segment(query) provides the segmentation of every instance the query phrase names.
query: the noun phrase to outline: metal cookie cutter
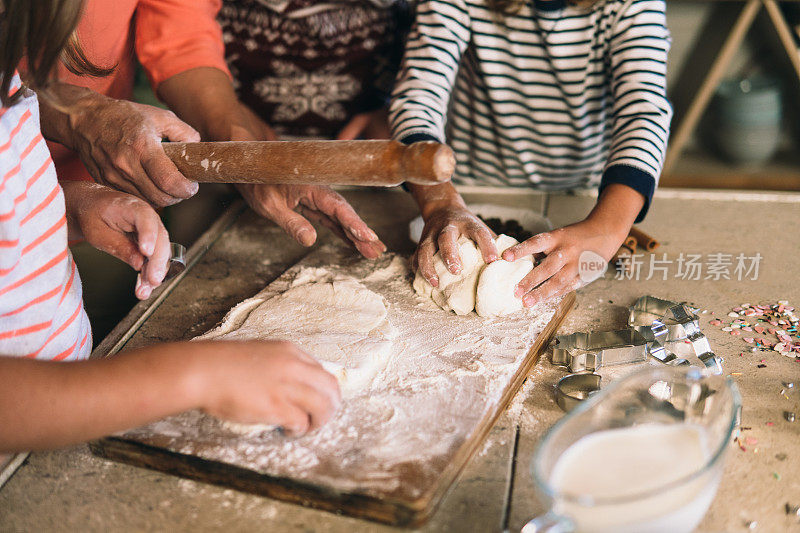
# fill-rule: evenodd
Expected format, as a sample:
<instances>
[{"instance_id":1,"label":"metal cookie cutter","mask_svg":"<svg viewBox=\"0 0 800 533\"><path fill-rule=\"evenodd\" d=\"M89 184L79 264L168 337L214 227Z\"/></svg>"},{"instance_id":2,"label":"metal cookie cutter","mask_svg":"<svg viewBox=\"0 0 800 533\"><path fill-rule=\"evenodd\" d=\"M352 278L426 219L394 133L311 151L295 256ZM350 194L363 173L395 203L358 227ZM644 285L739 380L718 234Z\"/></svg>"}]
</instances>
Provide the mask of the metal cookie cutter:
<instances>
[{"instance_id":1,"label":"metal cookie cutter","mask_svg":"<svg viewBox=\"0 0 800 533\"><path fill-rule=\"evenodd\" d=\"M186 249L182 244L171 242L170 247L171 257L170 255L168 270L164 280L173 278L185 270L186 266Z\"/></svg>"},{"instance_id":2,"label":"metal cookie cutter","mask_svg":"<svg viewBox=\"0 0 800 533\"><path fill-rule=\"evenodd\" d=\"M697 315L686 305L681 304L671 307L665 315L665 321L669 321L681 326L685 335L685 340L689 342L695 355L704 365L708 371L714 374L722 375L722 360L712 352L707 338L700 328Z\"/></svg>"},{"instance_id":3,"label":"metal cookie cutter","mask_svg":"<svg viewBox=\"0 0 800 533\"><path fill-rule=\"evenodd\" d=\"M708 371L719 376L723 373L721 358L715 355L711 349L709 342L707 338L696 323L686 323L684 326L687 334L686 339L691 345L694 353L698 359L702 362Z\"/></svg>"},{"instance_id":4,"label":"metal cookie cutter","mask_svg":"<svg viewBox=\"0 0 800 533\"><path fill-rule=\"evenodd\" d=\"M636 329L651 343L650 355L660 362L673 366L683 366L690 365L689 361L678 356L666 349L665 344L668 334L668 328L664 323L659 320L654 320L650 326L642 326L641 329Z\"/></svg>"},{"instance_id":5,"label":"metal cookie cutter","mask_svg":"<svg viewBox=\"0 0 800 533\"><path fill-rule=\"evenodd\" d=\"M551 358L552 363L559 366L565 366L572 372L595 371L602 366L609 366L646 361L648 354L652 347L642 334L632 329L600 332L581 332L556 337ZM663 346L658 346L655 350L663 350Z\"/></svg>"},{"instance_id":6,"label":"metal cookie cutter","mask_svg":"<svg viewBox=\"0 0 800 533\"><path fill-rule=\"evenodd\" d=\"M555 386L555 392L556 402L561 409L568 412L578 405L582 401L586 399L594 393L600 390L601 376L597 374L589 373L571 374L560 379Z\"/></svg>"},{"instance_id":7,"label":"metal cookie cutter","mask_svg":"<svg viewBox=\"0 0 800 533\"><path fill-rule=\"evenodd\" d=\"M183 245L172 242L170 244L170 257L168 263L167 271L162 282L168 281L177 276L186 269L186 249ZM141 281L142 272L147 262L147 258L142 266L142 268L137 275L137 287Z\"/></svg>"},{"instance_id":8,"label":"metal cookie cutter","mask_svg":"<svg viewBox=\"0 0 800 533\"><path fill-rule=\"evenodd\" d=\"M699 328L699 319L692 309L686 305L646 295L639 298L630 309L629 318L629 325L643 334L649 341L651 336L650 328L654 321L658 321L666 326L666 336L658 340L662 343L669 341L680 340L687 337L685 326L689 321Z\"/></svg>"},{"instance_id":9,"label":"metal cookie cutter","mask_svg":"<svg viewBox=\"0 0 800 533\"><path fill-rule=\"evenodd\" d=\"M663 347L666 342L685 340L691 344L693 352L709 371L715 374L722 374L721 359L712 352L706 337L700 329L698 317L693 309L687 305L661 299L651 296L642 296L630 309L629 324L647 339L657 345ZM666 349L651 354L658 360L666 364L675 365L688 365L690 361L680 358Z\"/></svg>"}]
</instances>

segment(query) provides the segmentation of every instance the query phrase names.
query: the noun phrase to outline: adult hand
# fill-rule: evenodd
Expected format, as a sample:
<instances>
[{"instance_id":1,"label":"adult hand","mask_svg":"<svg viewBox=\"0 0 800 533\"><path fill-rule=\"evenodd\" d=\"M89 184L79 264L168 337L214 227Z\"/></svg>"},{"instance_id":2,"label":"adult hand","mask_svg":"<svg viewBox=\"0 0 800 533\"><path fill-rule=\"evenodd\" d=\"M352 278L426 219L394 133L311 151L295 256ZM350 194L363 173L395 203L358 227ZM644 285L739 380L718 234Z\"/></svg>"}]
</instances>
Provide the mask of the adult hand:
<instances>
[{"instance_id":1,"label":"adult hand","mask_svg":"<svg viewBox=\"0 0 800 533\"><path fill-rule=\"evenodd\" d=\"M199 133L176 117L174 113L155 107L107 97L84 89L81 98L75 98L72 104L68 106L71 130L67 144L76 151L96 182L137 196L157 207L171 205L194 195L198 190L198 184L185 178L166 155L161 146L161 140L196 142L200 140Z\"/></svg>"},{"instance_id":2,"label":"adult hand","mask_svg":"<svg viewBox=\"0 0 800 533\"><path fill-rule=\"evenodd\" d=\"M246 424L261 423L279 425L292 434L300 435L319 427L331 418L341 402L340 390L336 378L324 370L317 361L288 341L215 342L211 341L197 347L213 345L213 357L208 359L207 378L203 383L204 411L216 417Z\"/></svg>"},{"instance_id":3,"label":"adult hand","mask_svg":"<svg viewBox=\"0 0 800 533\"><path fill-rule=\"evenodd\" d=\"M376 110L355 115L342 129L337 136L337 140L354 140L359 138L372 139L387 139L391 138L391 131L388 120L388 111L385 107Z\"/></svg>"},{"instance_id":4,"label":"adult hand","mask_svg":"<svg viewBox=\"0 0 800 533\"><path fill-rule=\"evenodd\" d=\"M316 231L309 220L325 225L346 242L353 244L364 256L371 258L377 257L387 248L341 196L327 187L316 186L264 185L240 184L236 187L253 210L276 223L303 246L310 246L316 241ZM228 76L217 69L199 68L177 75L160 85L159 93L180 115L199 127L206 139L220 141L273 141L279 139L275 131L246 106L237 100Z\"/></svg>"},{"instance_id":5,"label":"adult hand","mask_svg":"<svg viewBox=\"0 0 800 533\"><path fill-rule=\"evenodd\" d=\"M160 218L151 206L139 198L98 184L86 182L64 182L63 186L71 239L85 238L91 245L127 263L140 273L135 290L136 297L143 300L149 297L153 289L160 285L166 274L170 257L170 243L169 236Z\"/></svg>"},{"instance_id":6,"label":"adult hand","mask_svg":"<svg viewBox=\"0 0 800 533\"><path fill-rule=\"evenodd\" d=\"M385 246L342 196L325 186L297 185L266 185L238 184L237 188L253 210L276 223L298 242L304 246L312 246L316 240L317 234L311 220L326 227L348 244L352 245L364 256L371 259L377 257L386 250ZM243 104L238 104L238 121L229 134L232 140L244 141L251 140L278 140L278 136L270 127Z\"/></svg>"},{"instance_id":7,"label":"adult hand","mask_svg":"<svg viewBox=\"0 0 800 533\"><path fill-rule=\"evenodd\" d=\"M320 223L346 242L351 244L364 256L371 259L375 258L385 251L386 247L343 197L328 187L320 186L285 185L243 185L237 187L250 206L259 214L273 221L286 231L291 237L304 246L311 246L316 241L317 233L310 220Z\"/></svg>"},{"instance_id":8,"label":"adult hand","mask_svg":"<svg viewBox=\"0 0 800 533\"><path fill-rule=\"evenodd\" d=\"M433 257L437 249L447 269L454 274L461 272L462 265L458 250L458 238L464 236L474 241L480 250L485 262L489 263L498 259L498 255L494 240L496 236L478 217L470 212L460 198L443 201L442 203L430 202L423 207L423 216L425 223L417 249L412 259L413 270L418 270L433 287L437 287L439 281L433 263Z\"/></svg>"}]
</instances>

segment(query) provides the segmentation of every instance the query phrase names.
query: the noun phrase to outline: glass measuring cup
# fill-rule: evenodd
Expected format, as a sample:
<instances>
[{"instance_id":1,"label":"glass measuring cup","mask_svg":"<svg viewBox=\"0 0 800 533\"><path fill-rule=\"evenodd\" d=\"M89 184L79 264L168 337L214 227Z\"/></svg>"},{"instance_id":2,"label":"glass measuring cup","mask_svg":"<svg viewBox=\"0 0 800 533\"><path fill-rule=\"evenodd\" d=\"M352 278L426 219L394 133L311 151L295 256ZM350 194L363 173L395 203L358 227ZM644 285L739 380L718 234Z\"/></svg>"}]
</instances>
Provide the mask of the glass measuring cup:
<instances>
[{"instance_id":1,"label":"glass measuring cup","mask_svg":"<svg viewBox=\"0 0 800 533\"><path fill-rule=\"evenodd\" d=\"M738 421L741 402L737 388L731 379L705 374L700 369L663 366L644 369L614 383L585 402L553 426L540 442L532 461L532 474L537 489L549 505L550 511L526 524L522 533L612 532L690 532L699 524L711 503L718 487L729 442Z\"/></svg>"}]
</instances>

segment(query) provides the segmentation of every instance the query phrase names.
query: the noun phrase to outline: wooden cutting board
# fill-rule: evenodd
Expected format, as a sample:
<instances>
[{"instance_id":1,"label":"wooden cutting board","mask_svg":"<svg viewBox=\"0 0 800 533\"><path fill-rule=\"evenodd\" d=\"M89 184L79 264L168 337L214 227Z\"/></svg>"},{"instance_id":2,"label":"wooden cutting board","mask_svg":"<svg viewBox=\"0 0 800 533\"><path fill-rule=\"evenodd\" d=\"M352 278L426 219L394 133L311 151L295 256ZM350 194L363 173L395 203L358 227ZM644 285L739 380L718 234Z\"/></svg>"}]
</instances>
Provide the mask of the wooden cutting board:
<instances>
[{"instance_id":1,"label":"wooden cutting board","mask_svg":"<svg viewBox=\"0 0 800 533\"><path fill-rule=\"evenodd\" d=\"M473 314L460 318L413 294L406 258L390 255L373 262L357 258L340 248L322 247L299 262L256 296L266 299L287 289L300 272L303 276L320 268L334 276L351 276L386 299L390 320L399 331L395 353L368 393L346 400L335 418L314 434L294 440L277 432L246 436L234 434L212 418L198 412L186 413L92 443L93 453L106 458L311 507L404 527L419 526L432 514L522 384L575 302L573 292L559 301L542 304L529 313L487 321Z\"/></svg>"}]
</instances>

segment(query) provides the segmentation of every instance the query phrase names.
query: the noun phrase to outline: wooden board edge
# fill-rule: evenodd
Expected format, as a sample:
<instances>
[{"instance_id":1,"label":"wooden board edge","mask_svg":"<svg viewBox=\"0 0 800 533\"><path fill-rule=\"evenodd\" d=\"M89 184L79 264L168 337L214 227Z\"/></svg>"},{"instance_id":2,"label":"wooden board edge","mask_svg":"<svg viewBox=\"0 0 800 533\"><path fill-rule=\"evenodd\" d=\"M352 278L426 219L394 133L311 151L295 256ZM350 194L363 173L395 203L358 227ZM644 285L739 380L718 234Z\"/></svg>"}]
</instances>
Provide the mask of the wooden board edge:
<instances>
[{"instance_id":1,"label":"wooden board edge","mask_svg":"<svg viewBox=\"0 0 800 533\"><path fill-rule=\"evenodd\" d=\"M143 467L179 477L228 488L310 508L400 527L411 527L415 516L402 502L392 501L352 492L342 492L330 490L285 477L277 477L259 473L233 465L209 461L196 456L174 452L166 449L119 437L107 437L88 444L91 452L98 457L139 467Z\"/></svg>"},{"instance_id":2,"label":"wooden board edge","mask_svg":"<svg viewBox=\"0 0 800 533\"><path fill-rule=\"evenodd\" d=\"M576 296L574 291L564 296L558 306L551 320L546 326L531 347L525 360L506 388L498 403L498 409L486 416L476 428L476 437L463 443L441 475L440 481L431 492L418 498L407 508L413 512L414 520L411 526L418 527L422 525L430 518L453 487L458 477L477 451L499 418L503 414L533 368L554 337L556 332L576 303Z\"/></svg>"}]
</instances>

